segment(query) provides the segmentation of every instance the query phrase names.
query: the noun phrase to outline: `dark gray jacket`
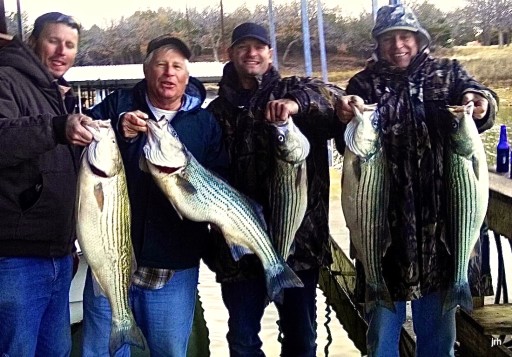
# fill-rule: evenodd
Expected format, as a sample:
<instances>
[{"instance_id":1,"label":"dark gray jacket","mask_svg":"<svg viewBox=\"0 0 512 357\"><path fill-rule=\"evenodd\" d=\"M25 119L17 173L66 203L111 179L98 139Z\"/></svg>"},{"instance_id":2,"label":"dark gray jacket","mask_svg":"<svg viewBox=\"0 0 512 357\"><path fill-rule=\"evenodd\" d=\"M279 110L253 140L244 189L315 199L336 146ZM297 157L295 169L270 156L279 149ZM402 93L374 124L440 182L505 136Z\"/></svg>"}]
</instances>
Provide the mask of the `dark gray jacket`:
<instances>
[{"instance_id":1,"label":"dark gray jacket","mask_svg":"<svg viewBox=\"0 0 512 357\"><path fill-rule=\"evenodd\" d=\"M74 108L75 100L70 92L63 101L58 85L67 83L55 80L29 48L16 37L0 49L0 256L28 256L59 257L70 253L73 245L75 225L74 209L79 148L65 144L65 125L67 114Z\"/></svg>"}]
</instances>

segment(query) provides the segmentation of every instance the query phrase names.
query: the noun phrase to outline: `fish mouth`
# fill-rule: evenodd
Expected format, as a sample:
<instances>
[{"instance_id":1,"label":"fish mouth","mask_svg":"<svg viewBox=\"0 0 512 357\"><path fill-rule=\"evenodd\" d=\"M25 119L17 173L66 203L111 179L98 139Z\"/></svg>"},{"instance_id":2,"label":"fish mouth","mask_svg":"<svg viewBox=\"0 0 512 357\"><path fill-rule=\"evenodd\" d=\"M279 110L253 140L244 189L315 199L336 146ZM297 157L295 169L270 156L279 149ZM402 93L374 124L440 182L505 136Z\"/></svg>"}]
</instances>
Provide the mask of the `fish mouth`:
<instances>
[{"instance_id":1,"label":"fish mouth","mask_svg":"<svg viewBox=\"0 0 512 357\"><path fill-rule=\"evenodd\" d=\"M98 176L103 178L107 178L108 176L105 172L97 168L96 166L90 165L90 168L92 172L95 176Z\"/></svg>"},{"instance_id":2,"label":"fish mouth","mask_svg":"<svg viewBox=\"0 0 512 357\"><path fill-rule=\"evenodd\" d=\"M182 166L178 167L171 167L156 165L153 164L153 166L161 172L165 174L173 174L177 173L181 171L183 167Z\"/></svg>"}]
</instances>

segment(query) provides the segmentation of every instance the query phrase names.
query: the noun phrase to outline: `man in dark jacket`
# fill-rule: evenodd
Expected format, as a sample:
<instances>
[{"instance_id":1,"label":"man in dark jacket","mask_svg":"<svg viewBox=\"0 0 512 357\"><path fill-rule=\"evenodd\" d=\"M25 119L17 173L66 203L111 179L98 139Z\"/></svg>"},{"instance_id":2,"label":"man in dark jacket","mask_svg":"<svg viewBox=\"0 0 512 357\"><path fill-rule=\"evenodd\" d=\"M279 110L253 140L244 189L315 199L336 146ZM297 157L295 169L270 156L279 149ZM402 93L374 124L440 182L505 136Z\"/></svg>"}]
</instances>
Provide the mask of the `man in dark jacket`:
<instances>
[{"instance_id":1,"label":"man in dark jacket","mask_svg":"<svg viewBox=\"0 0 512 357\"><path fill-rule=\"evenodd\" d=\"M281 356L316 356L316 290L320 267L331 264L328 221L329 171L327 141L340 131L340 120L343 115L351 117L352 111L342 89L315 79L292 77L283 79L272 65L272 51L267 30L255 23L244 23L234 29L229 54L230 62L225 65L218 96L208 107L222 126L223 136L230 158L229 180L234 187L261 205L267 220L270 212L268 179L273 156L267 122L285 121L292 115L296 124L309 141L311 147L307 162L308 200L306 213L301 225L295 236L293 252L287 261L304 283L304 287L285 289L283 303L276 303L280 318L280 328L283 336ZM229 330L227 337L231 356L263 356L262 343L258 335L267 299L262 266L255 255L246 255L236 262L232 257L229 249L223 239L219 237L208 251L205 261L216 274L217 280L221 283L223 301L229 312Z\"/></svg>"},{"instance_id":2,"label":"man in dark jacket","mask_svg":"<svg viewBox=\"0 0 512 357\"><path fill-rule=\"evenodd\" d=\"M391 244L384 256L382 266L383 274L392 298L395 302L396 313L378 305L368 316L367 346L369 356L398 356L398 345L400 330L405 319L406 301L411 301L418 356L453 356L455 337L455 309L442 313L444 293L452 276L454 257L450 255L446 237L446 214L444 209L443 160L447 135L451 130L451 115L446 109L447 105L461 105L472 101L475 105L473 118L480 132L492 127L497 109L497 97L493 92L468 75L456 60L438 59L429 56L430 37L409 8L401 4L379 8L372 34L377 43L377 49L364 70L356 74L349 82L346 92L362 97L366 103L379 103L380 132L384 153L388 161L391 180L389 210L388 216L391 235Z\"/></svg>"},{"instance_id":3,"label":"man in dark jacket","mask_svg":"<svg viewBox=\"0 0 512 357\"><path fill-rule=\"evenodd\" d=\"M137 267L130 290L130 300L135 319L146 337L152 356L186 356L188 339L191 331L197 292L199 260L204 248L208 233L206 224L181 219L171 204L155 183L151 175L139 169L139 160L147 138L144 134L147 130L146 121L150 118L159 120L164 126L172 125L183 143L196 159L205 167L221 173L227 165L227 158L222 148L220 127L211 114L201 107L206 95L205 87L196 79L189 76L188 63L191 53L187 46L178 38L163 36L151 41L148 45L147 56L143 65L145 78L131 89L118 90L90 110L90 115L95 119L112 118L125 168L132 215L131 232ZM90 271L87 275L84 291L84 332L83 357L108 354L111 313L106 297L95 295ZM129 355L129 346L124 346L115 356Z\"/></svg>"},{"instance_id":4,"label":"man in dark jacket","mask_svg":"<svg viewBox=\"0 0 512 357\"><path fill-rule=\"evenodd\" d=\"M0 338L0 354L14 356L68 356L71 350L69 295L73 264L72 253L75 235L74 209L79 148L69 144L87 145L93 137L80 123L84 116L72 113L76 103L69 86L62 77L73 64L77 53L80 26L72 17L54 12L45 14L37 18L27 47L17 37L4 39L0 53Z\"/></svg>"}]
</instances>

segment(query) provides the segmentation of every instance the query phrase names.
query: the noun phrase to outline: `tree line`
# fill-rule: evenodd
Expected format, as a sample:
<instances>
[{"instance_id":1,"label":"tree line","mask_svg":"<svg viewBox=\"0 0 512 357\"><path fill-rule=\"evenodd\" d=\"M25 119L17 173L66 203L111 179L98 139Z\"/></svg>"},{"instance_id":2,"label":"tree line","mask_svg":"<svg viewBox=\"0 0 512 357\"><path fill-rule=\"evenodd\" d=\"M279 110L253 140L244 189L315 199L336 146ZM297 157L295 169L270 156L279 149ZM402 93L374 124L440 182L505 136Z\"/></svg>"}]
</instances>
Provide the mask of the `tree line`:
<instances>
[{"instance_id":1,"label":"tree line","mask_svg":"<svg viewBox=\"0 0 512 357\"><path fill-rule=\"evenodd\" d=\"M96 25L82 31L76 65L106 65L139 63L143 61L147 44L152 38L167 33L180 37L188 43L196 57L206 61L215 60L225 60L225 49L229 44L232 29L241 22L250 21L261 23L268 26L268 6L259 4L252 10L242 5L228 15L221 12L222 6L212 6L199 10L192 8L182 12L166 8L155 10L138 11L128 17L122 17L103 28ZM512 24L512 0L466 0L466 7L446 13L426 1L406 1L413 8L420 21L431 35L434 47L449 47L477 41L484 45L498 44L502 46L510 44ZM365 11L356 17L344 15L343 6L323 9L324 36L327 53L344 52L352 56L366 57L370 54L374 46L370 33L373 23L373 15ZM277 50L280 57L295 53L302 54L302 41L301 4L300 0L294 0L284 5L274 5L273 12L276 22L275 26ZM308 13L311 39L312 53L317 53L318 39L317 0L308 0ZM7 31L12 34L18 34L16 13L6 13ZM28 37L32 24L27 23L27 14L22 14L23 31Z\"/></svg>"}]
</instances>

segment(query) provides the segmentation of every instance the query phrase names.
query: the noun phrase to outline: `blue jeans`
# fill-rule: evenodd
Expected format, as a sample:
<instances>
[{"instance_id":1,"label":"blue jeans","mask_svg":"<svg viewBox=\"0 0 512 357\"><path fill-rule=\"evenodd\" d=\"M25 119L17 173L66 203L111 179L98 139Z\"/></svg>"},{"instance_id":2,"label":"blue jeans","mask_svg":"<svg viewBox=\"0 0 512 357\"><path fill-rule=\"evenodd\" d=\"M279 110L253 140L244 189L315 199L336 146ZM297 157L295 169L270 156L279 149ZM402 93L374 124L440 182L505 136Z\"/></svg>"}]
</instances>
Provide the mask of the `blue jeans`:
<instances>
[{"instance_id":1,"label":"blue jeans","mask_svg":"<svg viewBox=\"0 0 512 357\"><path fill-rule=\"evenodd\" d=\"M69 356L71 352L71 338L69 304L69 291L72 278L72 257L70 255L60 258L8 257L0 257L0 355L17 356Z\"/></svg>"},{"instance_id":2,"label":"blue jeans","mask_svg":"<svg viewBox=\"0 0 512 357\"><path fill-rule=\"evenodd\" d=\"M425 296L417 300L413 300L411 304L413 319L413 325L416 336L416 357L439 357L454 356L454 345L456 337L455 315L456 309L451 310L442 315L443 297L441 293L436 292ZM396 314L386 308L379 306L368 315L367 348L369 357L399 357L399 341L401 328L406 319L406 301L395 302Z\"/></svg>"},{"instance_id":3,"label":"blue jeans","mask_svg":"<svg viewBox=\"0 0 512 357\"><path fill-rule=\"evenodd\" d=\"M163 356L186 357L188 341L191 333L196 300L199 268L195 267L188 269L177 271L163 288L154 290L145 289L132 285L129 291L130 304L136 321L147 341L152 357ZM83 351L83 357L98 356L109 356L109 340L111 328L111 311L107 298L103 296L95 296L90 270L87 274L84 290ZM130 349L129 345L125 345L116 353L116 357L125 356L130 356Z\"/></svg>"},{"instance_id":4,"label":"blue jeans","mask_svg":"<svg viewBox=\"0 0 512 357\"><path fill-rule=\"evenodd\" d=\"M265 355L261 349L262 342L258 335L261 329L261 323L267 299L265 284L263 280L251 280L231 283L222 283L222 295L224 303L229 313L227 338L231 357L259 357ZM281 357L316 357L316 290L319 274L319 269L311 269L297 272L297 274L304 284L304 288L293 288L285 289L283 304L276 304L280 319L279 323L282 340Z\"/></svg>"}]
</instances>

